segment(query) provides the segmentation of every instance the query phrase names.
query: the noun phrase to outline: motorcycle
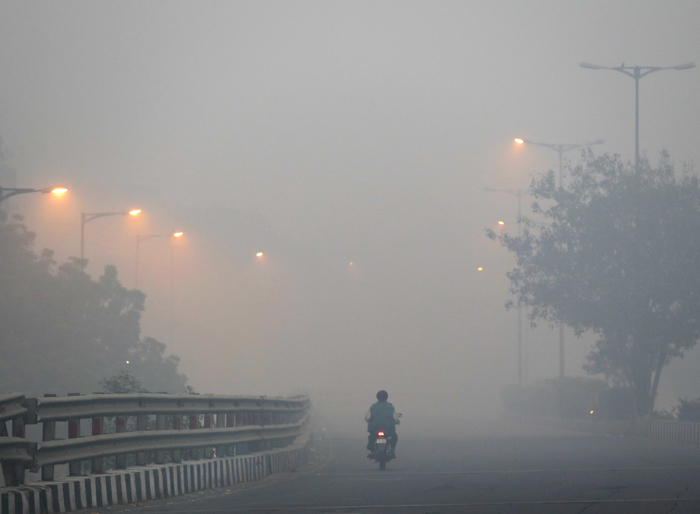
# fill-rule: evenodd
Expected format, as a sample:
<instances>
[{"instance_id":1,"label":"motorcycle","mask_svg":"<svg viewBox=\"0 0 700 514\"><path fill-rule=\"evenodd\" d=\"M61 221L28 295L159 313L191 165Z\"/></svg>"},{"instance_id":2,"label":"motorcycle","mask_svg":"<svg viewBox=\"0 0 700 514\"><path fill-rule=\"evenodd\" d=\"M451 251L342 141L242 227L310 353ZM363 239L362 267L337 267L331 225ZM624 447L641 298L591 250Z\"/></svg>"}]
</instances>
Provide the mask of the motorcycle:
<instances>
[{"instance_id":1,"label":"motorcycle","mask_svg":"<svg viewBox=\"0 0 700 514\"><path fill-rule=\"evenodd\" d=\"M382 430L377 430L376 433L374 455L374 460L379 463L379 469L383 471L386 467L386 463L394 458L393 454L390 453L391 443L391 436L387 434Z\"/></svg>"},{"instance_id":2,"label":"motorcycle","mask_svg":"<svg viewBox=\"0 0 700 514\"><path fill-rule=\"evenodd\" d=\"M374 436L375 445L373 459L379 463L379 470L386 470L386 463L394 459L395 455L391 452L392 444L392 437L383 430L379 429L374 431L375 437ZM400 423L400 421L396 421L397 427ZM402 414L398 413L398 417L401 418Z\"/></svg>"}]
</instances>

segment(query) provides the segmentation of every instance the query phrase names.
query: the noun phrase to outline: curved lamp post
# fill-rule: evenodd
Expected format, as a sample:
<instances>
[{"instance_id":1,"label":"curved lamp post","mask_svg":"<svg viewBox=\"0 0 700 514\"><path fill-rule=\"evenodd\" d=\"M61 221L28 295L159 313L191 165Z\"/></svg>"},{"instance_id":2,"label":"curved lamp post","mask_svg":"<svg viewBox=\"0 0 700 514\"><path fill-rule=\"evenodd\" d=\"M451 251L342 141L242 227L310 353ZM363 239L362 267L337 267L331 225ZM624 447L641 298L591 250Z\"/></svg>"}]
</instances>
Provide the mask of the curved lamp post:
<instances>
[{"instance_id":1,"label":"curved lamp post","mask_svg":"<svg viewBox=\"0 0 700 514\"><path fill-rule=\"evenodd\" d=\"M683 70L690 69L695 67L695 63L688 63L669 67L647 66L625 66L623 62L621 66L615 67L606 67L593 64L587 62L583 62L579 65L584 68L596 70L603 69L616 71L627 75L635 80L635 171L639 173L639 83L640 79L652 73L664 70Z\"/></svg>"},{"instance_id":2,"label":"curved lamp post","mask_svg":"<svg viewBox=\"0 0 700 514\"><path fill-rule=\"evenodd\" d=\"M111 216L124 215L128 215L135 216L142 212L140 209L134 209L127 212L117 212L95 213L89 213L81 212L81 233L80 252L80 256L81 262L84 258L84 239L85 225L89 222L99 218Z\"/></svg>"},{"instance_id":3,"label":"curved lamp post","mask_svg":"<svg viewBox=\"0 0 700 514\"><path fill-rule=\"evenodd\" d=\"M11 197L22 194L35 193L41 193L46 194L50 193L58 195L66 193L68 190L67 188L60 186L54 186L40 189L24 188L10 188L0 187L0 202L1 202Z\"/></svg>"},{"instance_id":4,"label":"curved lamp post","mask_svg":"<svg viewBox=\"0 0 700 514\"><path fill-rule=\"evenodd\" d=\"M517 138L514 140L518 144L527 144L540 146L552 149L559 154L559 167L558 171L559 175L559 186L563 188L563 154L574 149L587 147L599 144L603 144L604 140L600 139L593 142L589 142L582 144L558 144L538 142Z\"/></svg>"},{"instance_id":5,"label":"curved lamp post","mask_svg":"<svg viewBox=\"0 0 700 514\"><path fill-rule=\"evenodd\" d=\"M171 237L180 237L184 234L180 230L171 234L157 234L141 235L137 235L136 240L136 246L135 269L135 288L138 288L139 268L139 260L140 246L141 242L149 239ZM171 269L172 267L172 261L173 257L171 251ZM172 281L172 270L171 272L171 283Z\"/></svg>"}]
</instances>

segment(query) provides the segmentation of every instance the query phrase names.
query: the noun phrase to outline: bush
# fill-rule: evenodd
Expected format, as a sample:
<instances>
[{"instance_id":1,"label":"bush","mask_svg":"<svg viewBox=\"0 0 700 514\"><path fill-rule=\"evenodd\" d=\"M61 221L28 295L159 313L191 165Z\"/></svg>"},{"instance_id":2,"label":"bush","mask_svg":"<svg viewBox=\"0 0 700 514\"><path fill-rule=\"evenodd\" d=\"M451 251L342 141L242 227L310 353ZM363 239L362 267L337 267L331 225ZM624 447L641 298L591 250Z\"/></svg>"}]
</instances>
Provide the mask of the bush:
<instances>
[{"instance_id":1,"label":"bush","mask_svg":"<svg viewBox=\"0 0 700 514\"><path fill-rule=\"evenodd\" d=\"M679 405L677 408L677 417L679 421L700 421L700 398L690 400L683 398L679 398Z\"/></svg>"}]
</instances>

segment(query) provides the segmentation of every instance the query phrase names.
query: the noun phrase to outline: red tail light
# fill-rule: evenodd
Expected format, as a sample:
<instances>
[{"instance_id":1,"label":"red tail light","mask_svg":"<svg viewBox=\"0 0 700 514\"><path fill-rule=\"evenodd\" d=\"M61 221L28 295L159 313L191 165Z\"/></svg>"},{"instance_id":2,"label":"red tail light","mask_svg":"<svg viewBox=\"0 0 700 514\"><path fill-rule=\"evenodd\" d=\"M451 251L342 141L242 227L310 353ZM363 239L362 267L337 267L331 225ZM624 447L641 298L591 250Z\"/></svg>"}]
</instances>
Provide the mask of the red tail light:
<instances>
[{"instance_id":1,"label":"red tail light","mask_svg":"<svg viewBox=\"0 0 700 514\"><path fill-rule=\"evenodd\" d=\"M378 434L378 436L383 437L385 435L383 431L379 431Z\"/></svg>"}]
</instances>

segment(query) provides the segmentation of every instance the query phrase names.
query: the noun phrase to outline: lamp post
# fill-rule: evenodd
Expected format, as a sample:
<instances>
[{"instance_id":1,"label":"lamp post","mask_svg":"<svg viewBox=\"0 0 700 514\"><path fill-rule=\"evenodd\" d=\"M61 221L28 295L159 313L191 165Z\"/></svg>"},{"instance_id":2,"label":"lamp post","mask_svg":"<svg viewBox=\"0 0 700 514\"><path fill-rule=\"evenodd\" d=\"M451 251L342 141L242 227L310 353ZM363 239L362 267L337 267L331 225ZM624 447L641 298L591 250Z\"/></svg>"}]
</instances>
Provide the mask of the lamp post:
<instances>
[{"instance_id":1,"label":"lamp post","mask_svg":"<svg viewBox=\"0 0 700 514\"><path fill-rule=\"evenodd\" d=\"M639 173L639 83L640 79L652 73L664 70L683 70L690 69L695 67L695 63L689 63L668 67L646 66L625 66L623 61L622 66L614 67L606 67L593 64L587 62L583 62L579 65L584 68L596 70L601 69L613 70L624 74L634 79L635 83L635 171Z\"/></svg>"},{"instance_id":2,"label":"lamp post","mask_svg":"<svg viewBox=\"0 0 700 514\"><path fill-rule=\"evenodd\" d=\"M117 212L95 213L91 213L81 212L81 229L80 252L80 256L81 262L84 258L84 241L85 225L90 222L98 218L121 215L128 215L135 216L142 212L140 209L134 209L127 212Z\"/></svg>"},{"instance_id":3,"label":"lamp post","mask_svg":"<svg viewBox=\"0 0 700 514\"><path fill-rule=\"evenodd\" d=\"M579 148L587 147L598 144L603 144L605 140L599 140L582 144L558 144L538 142L517 138L514 141L519 144L528 144L546 147L557 152L559 159L559 167L558 171L559 181L559 187L563 188L563 154L569 151ZM559 321L559 377L565 377L565 341L564 324Z\"/></svg>"},{"instance_id":4,"label":"lamp post","mask_svg":"<svg viewBox=\"0 0 700 514\"><path fill-rule=\"evenodd\" d=\"M171 234L157 234L141 235L137 235L136 240L135 268L135 288L138 288L139 268L139 260L140 246L141 242L149 239L169 237L180 237L184 234L180 230ZM172 288L172 263L173 257L171 251L171 275L170 279Z\"/></svg>"},{"instance_id":5,"label":"lamp post","mask_svg":"<svg viewBox=\"0 0 700 514\"><path fill-rule=\"evenodd\" d=\"M11 197L22 194L35 193L41 193L46 194L50 193L58 195L63 194L69 190L64 187L50 187L41 189L23 188L6 188L0 186L0 202L1 202Z\"/></svg>"},{"instance_id":6,"label":"lamp post","mask_svg":"<svg viewBox=\"0 0 700 514\"><path fill-rule=\"evenodd\" d=\"M558 170L559 180L559 187L563 187L563 154L570 151L578 148L582 148L604 143L604 140L599 140L582 144L559 144L536 142L518 138L514 141L519 144L527 144L540 146L552 149L558 153L559 157L559 166Z\"/></svg>"},{"instance_id":7,"label":"lamp post","mask_svg":"<svg viewBox=\"0 0 700 514\"><path fill-rule=\"evenodd\" d=\"M522 330L522 306L518 300L518 321L517 344L517 348L518 386L522 387L523 383L523 353ZM518 232L518 237L522 236L521 217L522 196L529 194L529 190L517 189L499 189L485 188L485 191L490 192L500 192L509 194L515 196L518 201L518 216L517 220Z\"/></svg>"}]
</instances>

